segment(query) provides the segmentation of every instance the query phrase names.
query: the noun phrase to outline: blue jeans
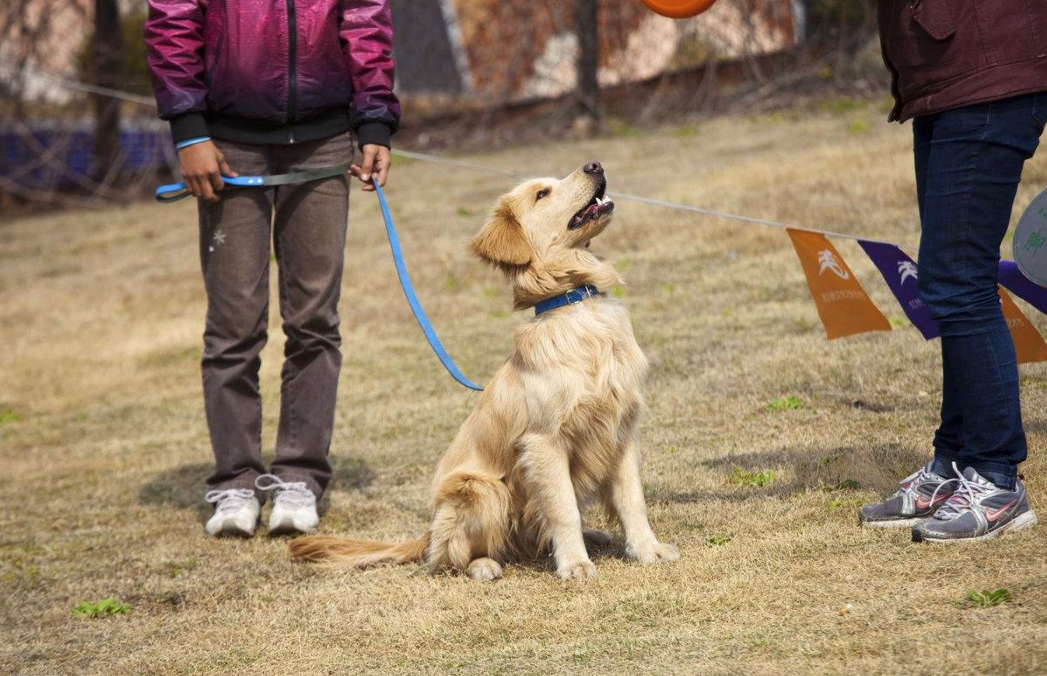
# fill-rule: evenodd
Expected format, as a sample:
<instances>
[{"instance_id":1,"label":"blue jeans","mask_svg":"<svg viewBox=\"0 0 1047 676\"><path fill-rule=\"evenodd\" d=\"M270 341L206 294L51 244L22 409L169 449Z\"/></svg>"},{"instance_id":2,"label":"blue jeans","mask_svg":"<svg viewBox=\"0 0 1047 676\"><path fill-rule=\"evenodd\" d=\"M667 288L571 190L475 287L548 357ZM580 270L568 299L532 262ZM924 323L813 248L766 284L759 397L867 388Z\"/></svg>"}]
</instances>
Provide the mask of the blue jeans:
<instances>
[{"instance_id":1,"label":"blue jeans","mask_svg":"<svg viewBox=\"0 0 1047 676\"><path fill-rule=\"evenodd\" d=\"M1026 459L1026 440L1022 424L1015 348L1003 316L997 289L997 274L1001 242L1008 228L1014 200L1025 161L1034 155L1047 117L1047 92L1030 94L916 118L913 123L916 179L922 230L918 264L919 294L940 326L943 369L941 423L934 437L935 471L951 474L950 463L955 461L960 468L971 467L1001 487L1013 486L1018 464Z\"/></svg>"}]
</instances>

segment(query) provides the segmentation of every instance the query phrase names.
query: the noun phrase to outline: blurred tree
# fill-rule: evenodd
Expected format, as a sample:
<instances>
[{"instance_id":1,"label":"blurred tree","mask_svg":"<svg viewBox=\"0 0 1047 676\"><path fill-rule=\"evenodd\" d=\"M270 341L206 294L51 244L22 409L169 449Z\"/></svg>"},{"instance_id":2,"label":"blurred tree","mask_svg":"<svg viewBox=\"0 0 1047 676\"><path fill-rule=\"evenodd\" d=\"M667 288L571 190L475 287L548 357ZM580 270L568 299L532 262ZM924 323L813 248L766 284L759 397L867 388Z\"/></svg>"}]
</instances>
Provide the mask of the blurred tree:
<instances>
[{"instance_id":1,"label":"blurred tree","mask_svg":"<svg viewBox=\"0 0 1047 676\"><path fill-rule=\"evenodd\" d=\"M121 11L120 22L121 43L120 50L119 90L151 97L152 92L147 61L147 51L143 35L144 23L147 17L146 11L137 9L133 11ZM76 59L78 78L84 82L93 82L95 78L94 54L95 50L95 41L93 32L84 38L79 48Z\"/></svg>"},{"instance_id":2,"label":"blurred tree","mask_svg":"<svg viewBox=\"0 0 1047 676\"><path fill-rule=\"evenodd\" d=\"M599 120L599 85L598 78L599 56L599 11L598 0L575 0L575 27L578 45L577 78L577 91L582 114L594 120Z\"/></svg>"},{"instance_id":3,"label":"blurred tree","mask_svg":"<svg viewBox=\"0 0 1047 676\"><path fill-rule=\"evenodd\" d=\"M122 40L118 0L95 0L95 17L92 55L93 73L93 82L96 86L119 90L121 84ZM95 163L93 170L94 178L101 181L119 169L117 165L120 155L120 101L112 97L94 94L95 124L94 155Z\"/></svg>"},{"instance_id":4,"label":"blurred tree","mask_svg":"<svg viewBox=\"0 0 1047 676\"><path fill-rule=\"evenodd\" d=\"M851 0L799 0L806 20L806 38L817 45L831 47L835 41L840 57L860 49L864 43L861 38L873 35L875 31L875 2L867 2Z\"/></svg>"}]
</instances>

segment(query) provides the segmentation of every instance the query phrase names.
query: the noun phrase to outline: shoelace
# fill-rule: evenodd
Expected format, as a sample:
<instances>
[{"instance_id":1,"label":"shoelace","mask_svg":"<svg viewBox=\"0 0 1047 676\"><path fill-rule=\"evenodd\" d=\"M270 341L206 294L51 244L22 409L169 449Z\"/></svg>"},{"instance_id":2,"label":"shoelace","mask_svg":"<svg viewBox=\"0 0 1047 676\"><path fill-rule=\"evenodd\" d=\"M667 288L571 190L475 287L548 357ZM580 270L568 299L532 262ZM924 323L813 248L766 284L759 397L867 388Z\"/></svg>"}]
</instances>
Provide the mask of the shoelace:
<instances>
[{"instance_id":1,"label":"shoelace","mask_svg":"<svg viewBox=\"0 0 1047 676\"><path fill-rule=\"evenodd\" d=\"M932 473L927 470L927 466L925 465L912 474L899 482L902 487L898 493L911 492L915 494L918 486L923 483L934 480L937 475ZM942 487L948 484L956 481L956 479L949 479L940 483L931 497L932 502L937 496Z\"/></svg>"},{"instance_id":2,"label":"shoelace","mask_svg":"<svg viewBox=\"0 0 1047 676\"><path fill-rule=\"evenodd\" d=\"M248 489L227 489L223 490L214 490L210 491L205 494L205 501L212 504L216 504L218 512L226 512L238 510L249 500L255 498L255 491Z\"/></svg>"},{"instance_id":3,"label":"shoelace","mask_svg":"<svg viewBox=\"0 0 1047 676\"><path fill-rule=\"evenodd\" d=\"M276 498L292 508L297 508L315 504L315 496L305 482L287 482L272 474L263 474L256 478L255 485L258 490L269 492L276 491Z\"/></svg>"},{"instance_id":4,"label":"shoelace","mask_svg":"<svg viewBox=\"0 0 1047 676\"><path fill-rule=\"evenodd\" d=\"M958 478L949 480L958 482L956 489L950 497L935 514L934 518L942 520L952 520L971 508L974 502L979 495L989 492L993 489L976 481L968 480L959 469L954 461L952 467Z\"/></svg>"}]
</instances>

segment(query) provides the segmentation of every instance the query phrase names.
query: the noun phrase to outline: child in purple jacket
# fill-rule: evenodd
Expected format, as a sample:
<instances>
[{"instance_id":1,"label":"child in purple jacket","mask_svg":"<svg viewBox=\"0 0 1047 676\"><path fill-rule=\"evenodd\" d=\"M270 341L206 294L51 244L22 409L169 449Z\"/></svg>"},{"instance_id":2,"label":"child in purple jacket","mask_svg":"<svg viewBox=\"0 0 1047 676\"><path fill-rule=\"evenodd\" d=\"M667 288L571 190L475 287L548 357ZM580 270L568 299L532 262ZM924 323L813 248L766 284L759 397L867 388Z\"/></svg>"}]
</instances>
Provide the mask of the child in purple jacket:
<instances>
[{"instance_id":1,"label":"child in purple jacket","mask_svg":"<svg viewBox=\"0 0 1047 676\"><path fill-rule=\"evenodd\" d=\"M269 532L311 532L318 524L316 505L332 475L328 459L341 358L338 310L348 210L348 176L342 175L288 186L222 192L222 175L267 175L306 171L351 162L356 138L364 160L348 170L371 190L371 176L384 186L390 164L389 143L399 124L399 103L393 92L392 24L386 0L149 0L150 14L144 30L160 117L170 122L183 178L199 204L200 254L208 302L202 366L205 408L216 467L207 480L206 500L217 507L206 525L207 534L253 535L266 492L275 492ZM275 459L267 470L261 459L260 352L267 341L270 241L279 267L279 300L286 341Z\"/></svg>"}]
</instances>

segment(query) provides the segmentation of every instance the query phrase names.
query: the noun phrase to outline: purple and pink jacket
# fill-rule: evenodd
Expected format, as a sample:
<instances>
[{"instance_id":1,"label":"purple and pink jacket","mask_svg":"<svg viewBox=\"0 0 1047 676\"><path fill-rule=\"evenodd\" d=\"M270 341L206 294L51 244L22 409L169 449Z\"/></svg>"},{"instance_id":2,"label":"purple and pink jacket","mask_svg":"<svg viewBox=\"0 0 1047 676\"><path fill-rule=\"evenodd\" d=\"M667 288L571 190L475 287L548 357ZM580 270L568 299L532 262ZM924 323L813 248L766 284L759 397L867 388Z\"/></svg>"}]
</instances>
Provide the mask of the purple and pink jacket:
<instances>
[{"instance_id":1,"label":"purple and pink jacket","mask_svg":"<svg viewBox=\"0 0 1047 676\"><path fill-rule=\"evenodd\" d=\"M360 146L372 143L388 146L399 124L400 106L393 92L392 25L388 0L149 0L149 17L145 25L148 60L161 119L170 120L174 142L205 135L236 142L262 144L286 144L315 140L354 129Z\"/></svg>"}]
</instances>

